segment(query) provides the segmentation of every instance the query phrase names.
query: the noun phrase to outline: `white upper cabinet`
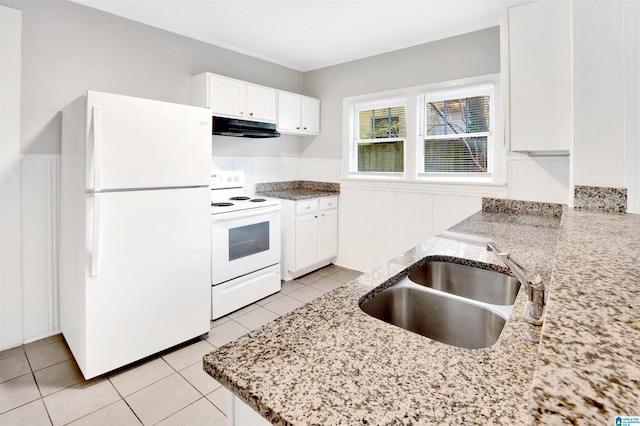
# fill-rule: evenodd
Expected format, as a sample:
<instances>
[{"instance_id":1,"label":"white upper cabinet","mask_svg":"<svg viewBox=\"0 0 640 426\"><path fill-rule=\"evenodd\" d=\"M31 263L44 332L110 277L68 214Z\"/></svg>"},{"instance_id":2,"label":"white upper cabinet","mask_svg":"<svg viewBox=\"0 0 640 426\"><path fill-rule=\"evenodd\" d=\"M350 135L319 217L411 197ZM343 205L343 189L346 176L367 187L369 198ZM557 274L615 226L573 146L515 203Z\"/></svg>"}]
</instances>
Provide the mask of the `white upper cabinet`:
<instances>
[{"instance_id":1,"label":"white upper cabinet","mask_svg":"<svg viewBox=\"0 0 640 426\"><path fill-rule=\"evenodd\" d=\"M192 77L191 97L193 105L208 107L212 110L212 115L258 121L276 122L276 89L262 86L231 78L210 73L205 73Z\"/></svg>"},{"instance_id":2,"label":"white upper cabinet","mask_svg":"<svg viewBox=\"0 0 640 426\"><path fill-rule=\"evenodd\" d=\"M278 91L277 99L278 105L278 115L277 126L280 131L300 131L300 110L301 108L300 95L288 92Z\"/></svg>"},{"instance_id":3,"label":"white upper cabinet","mask_svg":"<svg viewBox=\"0 0 640 426\"><path fill-rule=\"evenodd\" d=\"M572 143L573 112L572 107L572 68L571 17L570 0L543 0L509 8L501 23L502 67L504 90L504 109L505 135L510 150L530 152L551 151L568 151Z\"/></svg>"},{"instance_id":4,"label":"white upper cabinet","mask_svg":"<svg viewBox=\"0 0 640 426\"><path fill-rule=\"evenodd\" d=\"M247 119L258 119L262 121L276 122L276 112L277 108L276 99L276 90L268 87L247 83L246 110L248 114Z\"/></svg>"},{"instance_id":5,"label":"white upper cabinet","mask_svg":"<svg viewBox=\"0 0 640 426\"><path fill-rule=\"evenodd\" d=\"M302 135L315 135L319 134L320 128L320 103L319 99L283 91L278 91L278 118L277 122L278 130L283 133Z\"/></svg>"},{"instance_id":6,"label":"white upper cabinet","mask_svg":"<svg viewBox=\"0 0 640 426\"><path fill-rule=\"evenodd\" d=\"M319 134L320 128L320 103L319 99L306 96L301 96L301 124L303 132L313 134Z\"/></svg>"}]
</instances>

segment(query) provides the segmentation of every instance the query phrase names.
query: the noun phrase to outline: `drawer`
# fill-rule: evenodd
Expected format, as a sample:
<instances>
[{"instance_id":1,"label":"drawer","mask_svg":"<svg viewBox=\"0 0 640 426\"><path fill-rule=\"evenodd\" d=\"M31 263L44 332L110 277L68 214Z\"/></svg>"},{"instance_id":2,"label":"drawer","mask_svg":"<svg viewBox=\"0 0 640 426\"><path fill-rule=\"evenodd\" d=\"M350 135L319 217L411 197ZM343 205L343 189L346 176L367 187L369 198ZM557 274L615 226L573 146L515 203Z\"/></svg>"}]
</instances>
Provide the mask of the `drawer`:
<instances>
[{"instance_id":1,"label":"drawer","mask_svg":"<svg viewBox=\"0 0 640 426\"><path fill-rule=\"evenodd\" d=\"M319 201L319 209L322 210L336 209L338 206L338 197L324 197L326 198L321 198Z\"/></svg>"},{"instance_id":2,"label":"drawer","mask_svg":"<svg viewBox=\"0 0 640 426\"><path fill-rule=\"evenodd\" d=\"M296 204L296 215L301 215L316 212L318 209L318 200L316 199L311 199L313 200L299 201Z\"/></svg>"}]
</instances>

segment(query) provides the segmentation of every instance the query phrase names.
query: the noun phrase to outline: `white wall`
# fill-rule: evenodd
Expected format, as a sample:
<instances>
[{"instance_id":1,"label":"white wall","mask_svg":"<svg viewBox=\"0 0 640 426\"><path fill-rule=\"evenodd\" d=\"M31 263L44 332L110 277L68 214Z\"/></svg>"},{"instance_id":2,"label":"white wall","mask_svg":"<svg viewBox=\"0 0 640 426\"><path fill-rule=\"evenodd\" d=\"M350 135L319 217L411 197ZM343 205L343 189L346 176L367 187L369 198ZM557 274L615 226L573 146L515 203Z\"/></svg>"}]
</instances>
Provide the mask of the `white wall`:
<instances>
[{"instance_id":1,"label":"white wall","mask_svg":"<svg viewBox=\"0 0 640 426\"><path fill-rule=\"evenodd\" d=\"M105 91L178 103L189 103L190 76L209 71L294 92L302 91L302 73L284 67L167 32L64 0L0 0L0 4L16 10L22 17L22 41L20 37L20 22L4 22L7 7L3 7L1 84L2 118L0 154L0 316L0 349L58 332L57 291L57 246L58 240L57 193L60 144L61 109L88 89ZM300 157L302 137L287 136L267 144L260 140L212 137L213 152L237 155L280 157ZM21 269L20 255L22 251L24 261ZM22 219L20 215L21 202L23 207Z\"/></svg>"},{"instance_id":2,"label":"white wall","mask_svg":"<svg viewBox=\"0 0 640 426\"><path fill-rule=\"evenodd\" d=\"M21 141L23 172L22 204L31 211L23 217L23 253L29 258L24 279L25 339L40 338L57 330L55 287L57 283L56 223L55 208L55 166L60 147L60 109L89 88L188 104L189 76L208 71L321 98L321 135L316 137L286 137L270 141L220 137L213 137L214 168L245 168L251 191L256 182L304 179L337 182L340 178L342 141L342 97L498 72L500 68L499 29L493 28L302 74L302 73L152 28L63 0L0 0L0 4L22 10L24 36L22 46L22 133ZM508 156L507 165L508 186L482 192L442 188L341 182L339 264L365 271L479 210L482 195L541 201L561 202L569 196L568 159ZM599 119L598 112L629 130L629 120L620 124L617 114L597 108L597 101L615 102L623 95L615 81L611 93L605 93L611 78L619 77L617 68L599 62L620 61L618 48L609 53L606 43L592 37L584 23L578 30L581 71L574 90L597 92L597 100L592 93L580 93L576 99L583 103L576 129L585 140L574 161L581 184L623 186L632 178L625 176L620 151L624 139L607 139L604 154L595 135L605 130L616 136L618 132ZM577 16L585 16L600 36L614 43L622 37L614 27L619 24L617 5L608 11L608 0L593 0L588 6L581 3ZM592 162L600 156L605 166L594 174ZM20 74L2 82L16 89ZM631 71L627 63L627 79L638 79L637 66ZM627 174L638 169L639 160L626 166ZM607 21L600 21L598 7L606 9ZM1 294L2 316L9 312L4 308L6 292ZM636 93L625 98L637 108ZM12 303L14 317L23 304ZM22 334L21 326L12 326L10 332ZM594 43L593 58L588 43ZM11 225L21 222L16 218L10 221ZM638 37L635 31L625 38Z\"/></svg>"},{"instance_id":3,"label":"white wall","mask_svg":"<svg viewBox=\"0 0 640 426\"><path fill-rule=\"evenodd\" d=\"M22 120L21 153L26 154L55 154L60 152L61 109L89 89L164 101L188 104L190 95L190 76L208 71L298 93L302 90L302 73L294 70L171 33L65 0L0 0L0 3L23 11L22 67ZM288 135L268 145L255 140L238 145L237 138L214 141L215 150L231 150L237 155L267 155L278 156L282 152L299 155L301 151L301 138Z\"/></svg>"},{"instance_id":4,"label":"white wall","mask_svg":"<svg viewBox=\"0 0 640 426\"><path fill-rule=\"evenodd\" d=\"M21 15L20 11L0 6L0 350L22 344L22 338L21 249L20 188L20 122L21 26Z\"/></svg>"},{"instance_id":5,"label":"white wall","mask_svg":"<svg viewBox=\"0 0 640 426\"><path fill-rule=\"evenodd\" d=\"M311 96L319 97L321 101L321 135L304 142L303 156L310 158L332 158L337 159L342 157L342 98L347 97L410 87L480 75L496 73L500 71L500 35L498 27L486 29L350 62L304 73L304 92Z\"/></svg>"},{"instance_id":6,"label":"white wall","mask_svg":"<svg viewBox=\"0 0 640 426\"><path fill-rule=\"evenodd\" d=\"M259 157L237 156L225 156L213 155L212 164L212 170L244 170L246 183L245 190L250 195L254 195L256 183L275 182L302 180L338 183L340 181L341 165L341 160L303 158L295 157Z\"/></svg>"},{"instance_id":7,"label":"white wall","mask_svg":"<svg viewBox=\"0 0 640 426\"><path fill-rule=\"evenodd\" d=\"M482 196L567 203L569 198L568 181L568 158L537 158L513 155L506 160L507 186L492 186L430 185L413 182L392 184L382 182L342 181L339 214L339 254L336 262L342 266L360 270L366 270L394 256L441 231L480 209ZM305 143L304 158L343 158L343 144L348 143L343 136L343 98L489 74L500 72L500 32L498 26L410 48L305 73L304 78L305 93L321 98L321 135Z\"/></svg>"}]
</instances>

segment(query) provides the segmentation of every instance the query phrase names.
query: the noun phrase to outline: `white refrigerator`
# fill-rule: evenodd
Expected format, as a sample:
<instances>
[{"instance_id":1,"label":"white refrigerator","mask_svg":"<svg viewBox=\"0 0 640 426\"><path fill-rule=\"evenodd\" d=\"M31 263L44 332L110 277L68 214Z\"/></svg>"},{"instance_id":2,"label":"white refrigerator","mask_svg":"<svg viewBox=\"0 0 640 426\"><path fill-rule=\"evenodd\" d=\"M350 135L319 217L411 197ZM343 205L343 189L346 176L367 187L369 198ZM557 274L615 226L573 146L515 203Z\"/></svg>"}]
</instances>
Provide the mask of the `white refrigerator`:
<instances>
[{"instance_id":1,"label":"white refrigerator","mask_svg":"<svg viewBox=\"0 0 640 426\"><path fill-rule=\"evenodd\" d=\"M209 109L90 91L62 110L60 293L60 318L61 330L85 378L90 379L206 333L210 327L210 210L211 114Z\"/></svg>"}]
</instances>

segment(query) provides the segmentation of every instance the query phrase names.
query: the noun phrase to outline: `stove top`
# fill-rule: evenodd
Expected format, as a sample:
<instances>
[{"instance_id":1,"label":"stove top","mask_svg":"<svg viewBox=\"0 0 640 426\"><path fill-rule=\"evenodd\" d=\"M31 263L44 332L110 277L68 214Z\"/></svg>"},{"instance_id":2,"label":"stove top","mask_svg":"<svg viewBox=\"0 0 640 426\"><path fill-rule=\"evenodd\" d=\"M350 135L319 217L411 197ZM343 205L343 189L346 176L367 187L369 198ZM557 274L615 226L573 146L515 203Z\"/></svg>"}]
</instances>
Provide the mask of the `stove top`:
<instances>
[{"instance_id":1,"label":"stove top","mask_svg":"<svg viewBox=\"0 0 640 426\"><path fill-rule=\"evenodd\" d=\"M274 198L256 197L251 197L245 194L245 185L244 172L241 170L233 171L221 171L213 172L211 176L211 214L225 213L235 211L259 208L277 205L281 204L279 199Z\"/></svg>"},{"instance_id":2,"label":"stove top","mask_svg":"<svg viewBox=\"0 0 640 426\"><path fill-rule=\"evenodd\" d=\"M237 200L238 199L217 200L211 202L211 214L225 213L235 211L268 207L282 204L279 199L271 198L251 198L244 196L242 197L247 199Z\"/></svg>"}]
</instances>

